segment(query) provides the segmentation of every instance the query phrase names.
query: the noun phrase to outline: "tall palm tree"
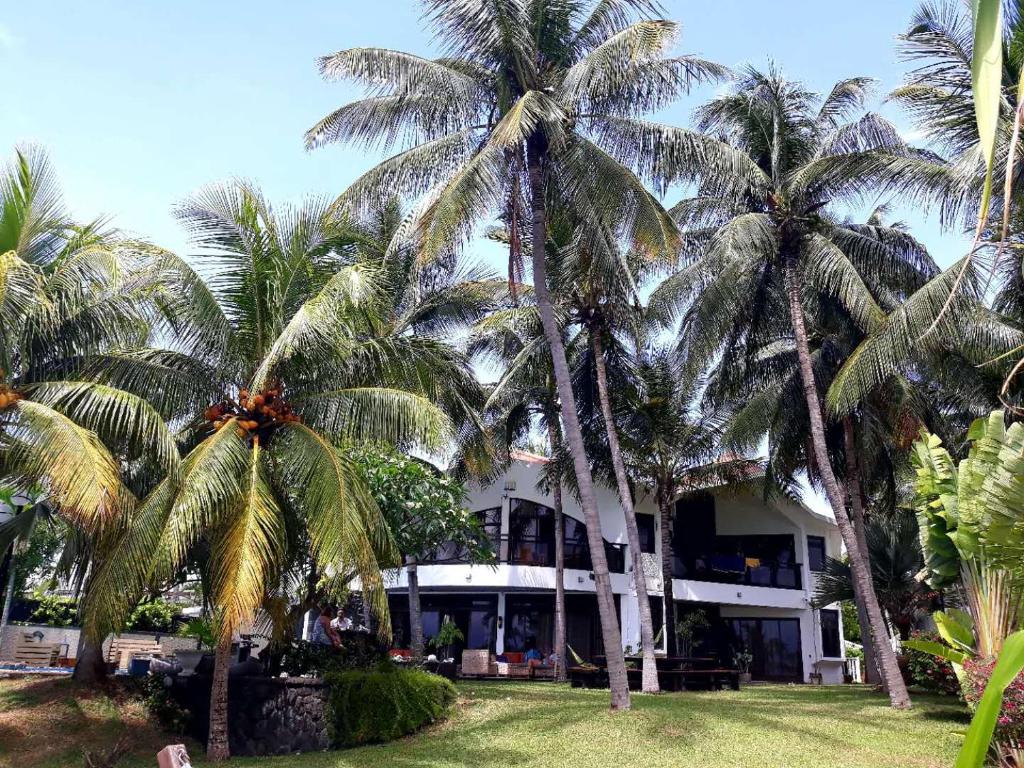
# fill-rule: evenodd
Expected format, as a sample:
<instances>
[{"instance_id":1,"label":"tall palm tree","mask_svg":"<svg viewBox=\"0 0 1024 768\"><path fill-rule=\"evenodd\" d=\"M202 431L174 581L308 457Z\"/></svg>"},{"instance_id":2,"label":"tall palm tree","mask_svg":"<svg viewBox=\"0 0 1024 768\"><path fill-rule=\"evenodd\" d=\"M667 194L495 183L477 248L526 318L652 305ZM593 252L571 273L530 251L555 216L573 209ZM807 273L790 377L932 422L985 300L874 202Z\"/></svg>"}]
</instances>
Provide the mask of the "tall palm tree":
<instances>
[{"instance_id":1,"label":"tall palm tree","mask_svg":"<svg viewBox=\"0 0 1024 768\"><path fill-rule=\"evenodd\" d=\"M467 380L468 366L460 356L420 353L411 334L373 335L377 326L401 327L383 269L356 260L356 238L325 201L312 200L299 208L273 208L251 184L241 183L207 188L177 209L201 251L197 261L213 273L205 280L184 261L168 253L159 254L168 291L164 309L175 331L171 347L112 356L103 370L105 380L147 395L155 407L177 426L183 456L180 467L157 486L120 528L111 554L94 577L95 588L86 608L89 631L97 634L122 627L128 608L148 583L170 578L198 546L210 551L210 597L219 629L212 693L208 754L215 759L227 758L227 674L232 635L251 622L277 583L293 542L304 542L320 573L357 573L386 634L390 629L380 568L396 564L390 535L354 464L339 450L346 443L370 441L432 449L453 433L453 422L437 404L443 384Z\"/></svg>"},{"instance_id":2,"label":"tall palm tree","mask_svg":"<svg viewBox=\"0 0 1024 768\"><path fill-rule=\"evenodd\" d=\"M609 244L598 250L578 243L579 237L563 244L558 259L552 259L552 272L575 322L583 330L588 348L584 372L594 371L592 377L580 376L580 406L585 409L594 393L599 417L591 420L604 437L597 447L608 460L612 480L620 498L631 556L634 587L637 594L642 656L641 690L650 693L660 692L655 655L655 634L633 497L634 491L626 470L613 408L608 368L620 356L618 334L634 335L643 321L636 284L651 270L635 253L621 254L614 245L614 238L610 233L603 241Z\"/></svg>"},{"instance_id":3,"label":"tall palm tree","mask_svg":"<svg viewBox=\"0 0 1024 768\"><path fill-rule=\"evenodd\" d=\"M808 417L812 458L850 556L852 573L864 598L870 632L878 652L880 668L894 707L908 707L910 702L892 650L885 637L884 621L870 579L870 572L849 515L845 495L829 459L826 428L808 335L807 312L816 295L828 296L840 305L858 327L870 333L885 323L885 313L868 290L859 270L866 269L869 252L853 232L828 211L831 204L903 182L900 176L924 163L905 146L892 126L870 113L851 123L845 122L852 111L860 108L868 81L860 77L838 83L824 100L774 71L764 73L749 69L731 91L698 108L698 127L716 135L743 154L742 172L721 173L712 167L702 175L697 197L680 203L675 212L689 226L696 262L662 286L660 299L674 303L693 296L684 324L685 350L693 362L713 359L719 351L734 348L736 340L752 334L756 341L766 341L765 319L785 318L795 351L801 393Z\"/></svg>"},{"instance_id":4,"label":"tall palm tree","mask_svg":"<svg viewBox=\"0 0 1024 768\"><path fill-rule=\"evenodd\" d=\"M703 383L673 350L655 344L635 345L625 347L621 368L629 373L615 377L623 383L613 411L626 472L636 485L652 489L659 512L659 538L667 647L668 655L678 655L673 584L673 525L681 525L684 521L675 521L674 509L676 498L717 486L748 484L760 474L760 462L727 453L724 442L730 409L714 403L698 404ZM603 473L608 474L610 461L606 459Z\"/></svg>"},{"instance_id":5,"label":"tall palm tree","mask_svg":"<svg viewBox=\"0 0 1024 768\"><path fill-rule=\"evenodd\" d=\"M135 507L138 482L148 473L158 478L175 466L177 456L172 440L159 415L144 398L90 380L90 371L108 351L146 343L155 317L153 266L137 246L105 228L102 221L76 226L63 207L54 173L44 153L33 148L18 148L0 180L0 461L10 482L23 490L35 488L46 502L27 507L0 528L0 550L6 550L14 538L30 529L39 515L57 515L72 543L94 542ZM88 572L90 546L76 549L80 576ZM79 659L99 658L99 646L85 644L79 651Z\"/></svg>"},{"instance_id":6,"label":"tall palm tree","mask_svg":"<svg viewBox=\"0 0 1024 768\"><path fill-rule=\"evenodd\" d=\"M634 171L663 187L701 164L731 162L700 135L636 119L635 115L659 109L686 91L694 80L722 75L723 69L691 56L665 56L678 31L676 24L656 18L659 8L650 0L509 0L505 2L423 0L446 55L434 61L386 49L351 49L322 58L321 69L328 76L360 80L370 88L369 97L335 110L306 133L310 147L338 140L388 148L397 141L408 147L357 180L343 204L360 197L365 190L385 187L409 197L431 191L422 210L422 257L428 260L464 241L480 218L502 212L511 230L510 265L521 260L521 242L530 240L535 295L553 360L566 442L570 449L587 524L614 708L629 707L626 673L593 485L546 270L547 209L554 200L579 222L593 222L606 216L622 223L616 234L641 252L674 252L677 246L676 229ZM669 167L682 145L701 155L689 168Z\"/></svg>"},{"instance_id":7,"label":"tall palm tree","mask_svg":"<svg viewBox=\"0 0 1024 768\"><path fill-rule=\"evenodd\" d=\"M510 447L528 435L536 427L546 433L553 458L558 456L562 449L558 402L550 354L539 315L528 290L518 289L516 305L494 311L475 325L470 343L470 352L483 362L500 366L503 374L490 392L486 409L493 423L492 429L502 447ZM567 679L565 590L564 579L564 523L562 501L562 477L557 468L544 477L551 488L555 537L555 596L553 649L556 659L555 678L563 681Z\"/></svg>"},{"instance_id":8,"label":"tall palm tree","mask_svg":"<svg viewBox=\"0 0 1024 768\"><path fill-rule=\"evenodd\" d=\"M106 350L144 341L150 331L148 270L136 252L99 223L76 226L64 214L53 173L44 153L19 148L0 180L0 457L6 475L22 488L40 487L64 518L87 531L96 532L133 503L110 448L125 446L133 439L136 451L145 443L160 463L168 464L167 435L153 409L136 396L83 382L83 373Z\"/></svg>"},{"instance_id":9,"label":"tall palm tree","mask_svg":"<svg viewBox=\"0 0 1024 768\"><path fill-rule=\"evenodd\" d=\"M940 355L920 355L916 367L905 368L885 382L885 386L848 402L840 417L825 429L830 454L846 491L852 528L871 565L865 534L866 514L895 509L907 446L922 424L933 425L944 434L955 434L979 412L992 407L997 382L988 383L989 398L979 401L972 393L985 388L985 374L947 350ZM709 392L713 398L743 402L730 437L755 447L767 433L770 457L770 475L789 479L798 469L806 469L813 483L821 483L815 459L805 440L810 427L789 318L779 313L759 318L758 328L735 340L718 365ZM922 245L898 224L885 225L880 208L863 224L843 222L843 236L865 288L886 314L896 312L914 294L938 274L938 269ZM867 336L840 302L809 285L805 290L811 356L816 382L829 384ZM879 682L871 636L865 632L865 663L869 680ZM861 625L868 626L865 605L857 587L857 604Z\"/></svg>"}]
</instances>

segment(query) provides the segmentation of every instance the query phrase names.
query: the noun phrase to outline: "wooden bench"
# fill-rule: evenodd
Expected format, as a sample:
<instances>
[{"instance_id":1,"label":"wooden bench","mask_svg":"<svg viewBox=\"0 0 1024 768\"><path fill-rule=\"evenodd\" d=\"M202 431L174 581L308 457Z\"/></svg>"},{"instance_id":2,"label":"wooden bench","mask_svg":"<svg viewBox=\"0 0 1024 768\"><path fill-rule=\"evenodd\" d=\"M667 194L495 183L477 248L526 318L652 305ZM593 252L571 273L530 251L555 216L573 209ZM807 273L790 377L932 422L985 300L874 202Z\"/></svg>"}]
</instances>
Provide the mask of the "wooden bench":
<instances>
[{"instance_id":1,"label":"wooden bench","mask_svg":"<svg viewBox=\"0 0 1024 768\"><path fill-rule=\"evenodd\" d=\"M106 660L108 664L114 664L118 670L127 670L132 658L137 655L162 656L162 648L159 642L155 640L114 637L107 652Z\"/></svg>"},{"instance_id":2,"label":"wooden bench","mask_svg":"<svg viewBox=\"0 0 1024 768\"><path fill-rule=\"evenodd\" d=\"M43 643L35 638L32 634L24 634L17 639L13 661L15 663L29 666L46 667L56 666L60 650L60 644Z\"/></svg>"},{"instance_id":3,"label":"wooden bench","mask_svg":"<svg viewBox=\"0 0 1024 768\"><path fill-rule=\"evenodd\" d=\"M659 687L663 691L712 690L721 690L727 686L733 690L739 690L739 671L723 668L721 669L678 670L658 670ZM628 684L631 690L640 690L642 686L642 668L627 669Z\"/></svg>"}]
</instances>

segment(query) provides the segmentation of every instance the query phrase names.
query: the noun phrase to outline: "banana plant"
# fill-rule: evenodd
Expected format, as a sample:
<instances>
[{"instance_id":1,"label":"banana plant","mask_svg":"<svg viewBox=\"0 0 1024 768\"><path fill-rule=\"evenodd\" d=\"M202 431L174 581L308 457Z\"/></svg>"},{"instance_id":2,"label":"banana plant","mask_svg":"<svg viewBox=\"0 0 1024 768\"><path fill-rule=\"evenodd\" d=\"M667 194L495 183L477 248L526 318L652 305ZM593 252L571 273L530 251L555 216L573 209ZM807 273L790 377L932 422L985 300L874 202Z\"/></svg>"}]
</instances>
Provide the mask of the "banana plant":
<instances>
[{"instance_id":1,"label":"banana plant","mask_svg":"<svg viewBox=\"0 0 1024 768\"><path fill-rule=\"evenodd\" d=\"M996 410L986 418L975 421L967 434L972 443L967 457L957 467L937 436L925 433L914 445L911 461L915 471L914 505L919 521L927 582L936 590L962 583L973 627L974 649L981 658L997 656L1006 637L1016 628L1024 592L1024 571L1021 556L1024 551L1024 424L1016 423L1006 428L1004 411Z\"/></svg>"}]
</instances>

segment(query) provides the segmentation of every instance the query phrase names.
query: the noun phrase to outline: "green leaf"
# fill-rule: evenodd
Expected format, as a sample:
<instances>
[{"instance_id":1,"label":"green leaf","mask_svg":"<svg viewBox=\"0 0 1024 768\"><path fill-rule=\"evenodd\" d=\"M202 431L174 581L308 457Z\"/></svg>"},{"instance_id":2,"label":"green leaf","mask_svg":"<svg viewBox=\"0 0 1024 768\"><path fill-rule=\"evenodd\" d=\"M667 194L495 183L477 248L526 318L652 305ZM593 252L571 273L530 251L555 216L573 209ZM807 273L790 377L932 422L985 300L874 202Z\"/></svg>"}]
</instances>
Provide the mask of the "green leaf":
<instances>
[{"instance_id":1,"label":"green leaf","mask_svg":"<svg viewBox=\"0 0 1024 768\"><path fill-rule=\"evenodd\" d=\"M962 666L964 662L971 657L967 654L949 647L938 642L921 639L912 639L903 641L902 645L907 648L929 654L946 660L955 665Z\"/></svg>"},{"instance_id":2,"label":"green leaf","mask_svg":"<svg viewBox=\"0 0 1024 768\"><path fill-rule=\"evenodd\" d=\"M970 626L962 623L948 613L941 611L936 611L933 615L940 636L952 646L961 648L968 652L973 652L975 647L975 639Z\"/></svg>"},{"instance_id":3,"label":"green leaf","mask_svg":"<svg viewBox=\"0 0 1024 768\"><path fill-rule=\"evenodd\" d=\"M1004 691L1024 668L1024 632L1016 632L1006 639L983 695L979 702L966 735L964 744L955 764L955 768L980 768L984 765L1001 706Z\"/></svg>"},{"instance_id":4,"label":"green leaf","mask_svg":"<svg viewBox=\"0 0 1024 768\"><path fill-rule=\"evenodd\" d=\"M972 9L974 21L974 38L972 68L972 84L975 113L981 149L986 163L986 174L982 202L979 213L979 228L987 218L992 191L992 177L996 146L996 137L999 119L1002 77L1002 0L972 0Z\"/></svg>"}]
</instances>

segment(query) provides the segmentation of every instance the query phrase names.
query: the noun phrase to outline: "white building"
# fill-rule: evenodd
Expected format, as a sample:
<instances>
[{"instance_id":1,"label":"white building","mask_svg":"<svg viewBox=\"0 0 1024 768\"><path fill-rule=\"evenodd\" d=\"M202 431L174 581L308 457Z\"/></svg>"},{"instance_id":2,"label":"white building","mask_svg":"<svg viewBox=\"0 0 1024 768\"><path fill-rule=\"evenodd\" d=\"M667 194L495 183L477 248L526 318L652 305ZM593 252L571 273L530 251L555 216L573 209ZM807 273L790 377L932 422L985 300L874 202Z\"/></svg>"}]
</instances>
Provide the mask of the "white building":
<instances>
[{"instance_id":1,"label":"white building","mask_svg":"<svg viewBox=\"0 0 1024 768\"><path fill-rule=\"evenodd\" d=\"M700 609L710 621L697 651L702 656L715 656L731 667L733 651L745 647L753 656L753 679L805 682L818 673L826 683L842 682L844 653L839 609L814 610L811 605L815 575L825 555L838 556L841 542L833 520L788 500L767 502L753 493L716 488L698 498L676 501L673 525L674 591L678 616ZM544 458L519 453L506 474L491 485L470 489L469 506L483 521L499 557L496 566L459 563L458 552L440 553L434 562L418 566L425 637L434 635L443 616L450 616L462 630L467 648L489 648L497 654L522 650L529 641L546 650L552 644L555 579L552 498L537 487ZM601 654L601 635L582 511L570 491L563 492L567 642L582 658ZM625 648L637 649L640 641L638 610L622 510L615 490L598 486L598 503ZM636 506L656 633L664 622L658 509L649 494L638 498ZM409 642L405 570L390 574L389 588L396 648Z\"/></svg>"}]
</instances>

